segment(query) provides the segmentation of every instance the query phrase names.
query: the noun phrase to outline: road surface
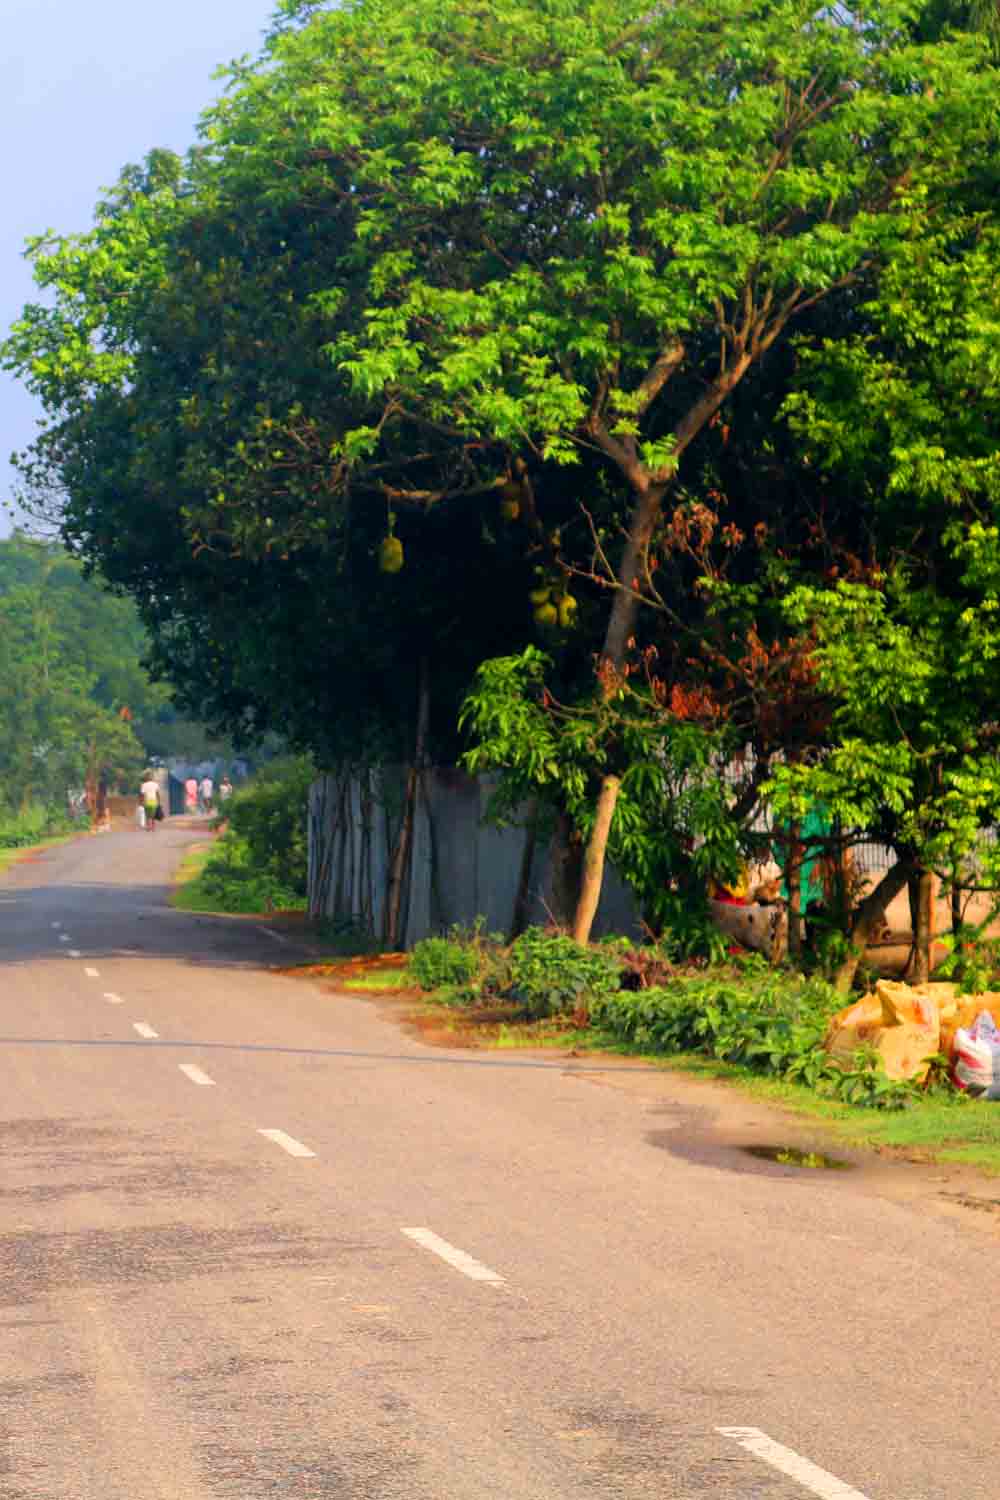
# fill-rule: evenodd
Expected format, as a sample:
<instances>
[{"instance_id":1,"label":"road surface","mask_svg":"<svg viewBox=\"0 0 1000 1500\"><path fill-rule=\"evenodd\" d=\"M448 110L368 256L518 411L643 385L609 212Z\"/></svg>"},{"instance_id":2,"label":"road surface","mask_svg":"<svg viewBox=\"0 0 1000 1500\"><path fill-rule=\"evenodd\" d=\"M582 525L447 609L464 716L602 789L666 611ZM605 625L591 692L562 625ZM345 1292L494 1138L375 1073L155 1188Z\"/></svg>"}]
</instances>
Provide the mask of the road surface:
<instances>
[{"instance_id":1,"label":"road surface","mask_svg":"<svg viewBox=\"0 0 1000 1500\"><path fill-rule=\"evenodd\" d=\"M872 1190L871 1173L808 1173L751 1159L705 1134L704 1089L617 1062L428 1049L375 1004L275 972L289 955L252 920L186 916L165 905L168 874L193 835L171 822L150 836L125 831L56 848L0 877L0 1148L0 1495L5 1500L513 1500L807 1500L995 1500L996 1235L990 1213L949 1217L929 1210L928 1190L906 1203ZM773 1123L752 1103L743 1124L773 1133Z\"/></svg>"}]
</instances>

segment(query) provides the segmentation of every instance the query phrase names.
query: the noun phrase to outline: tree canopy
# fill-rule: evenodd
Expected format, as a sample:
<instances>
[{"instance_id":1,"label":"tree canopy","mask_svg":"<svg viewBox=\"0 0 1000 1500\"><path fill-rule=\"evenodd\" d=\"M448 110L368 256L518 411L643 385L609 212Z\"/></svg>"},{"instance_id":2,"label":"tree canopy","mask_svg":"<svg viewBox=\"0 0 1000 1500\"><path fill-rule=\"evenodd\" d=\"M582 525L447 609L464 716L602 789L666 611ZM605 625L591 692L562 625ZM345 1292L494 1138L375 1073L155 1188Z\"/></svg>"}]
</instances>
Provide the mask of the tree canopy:
<instances>
[{"instance_id":1,"label":"tree canopy","mask_svg":"<svg viewBox=\"0 0 1000 1500\"><path fill-rule=\"evenodd\" d=\"M100 779L132 778L144 759L178 749L196 755L206 746L200 727L179 720L168 686L153 682L144 661L150 644L132 599L114 596L84 574L81 566L55 544L39 543L17 533L0 545L0 805L15 809L32 800L64 804L67 789Z\"/></svg>"},{"instance_id":2,"label":"tree canopy","mask_svg":"<svg viewBox=\"0 0 1000 1500\"><path fill-rule=\"evenodd\" d=\"M995 648L990 634L995 520L998 89L990 7L900 0L819 9L809 0L690 0L651 11L634 0L503 0L470 10L449 0L361 0L348 8L286 0L261 59L235 68L186 161L156 150L103 198L89 233L31 247L45 301L24 310L3 355L42 398L50 421L21 466L35 497L54 496L66 540L138 601L158 662L188 705L241 734L280 724L323 759L405 754L411 743L420 662L432 665L435 753L454 755L457 710L480 662L519 656L530 668L499 673L565 714L578 827L605 826L620 859L638 824L655 834L651 768L698 725L716 747L751 743L773 805L792 821L807 796L879 825L915 868L959 827L944 803L965 775L985 788ZM962 805L966 841L993 810L993 793ZM891 761L902 726L911 771ZM643 853L635 866L675 878Z\"/></svg>"}]
</instances>

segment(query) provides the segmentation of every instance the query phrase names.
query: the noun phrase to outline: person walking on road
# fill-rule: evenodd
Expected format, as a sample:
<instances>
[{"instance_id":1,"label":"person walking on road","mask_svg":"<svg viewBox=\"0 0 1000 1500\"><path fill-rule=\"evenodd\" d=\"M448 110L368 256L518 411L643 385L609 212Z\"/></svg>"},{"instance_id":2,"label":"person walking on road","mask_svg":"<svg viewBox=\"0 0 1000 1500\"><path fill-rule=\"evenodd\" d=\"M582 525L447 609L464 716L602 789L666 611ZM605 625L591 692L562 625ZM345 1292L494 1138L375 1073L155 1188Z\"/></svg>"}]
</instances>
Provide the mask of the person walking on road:
<instances>
[{"instance_id":1,"label":"person walking on road","mask_svg":"<svg viewBox=\"0 0 1000 1500\"><path fill-rule=\"evenodd\" d=\"M234 789L231 781L227 775L223 775L219 788L219 797L221 802L226 802L232 794Z\"/></svg>"},{"instance_id":2,"label":"person walking on road","mask_svg":"<svg viewBox=\"0 0 1000 1500\"><path fill-rule=\"evenodd\" d=\"M194 776L189 776L184 783L185 812L190 815L196 814L198 810L198 782Z\"/></svg>"},{"instance_id":3,"label":"person walking on road","mask_svg":"<svg viewBox=\"0 0 1000 1500\"><path fill-rule=\"evenodd\" d=\"M153 777L151 771L146 771L144 775L139 794L139 802L144 812L145 822L144 826L147 832L155 831L157 819L162 816L159 785Z\"/></svg>"},{"instance_id":4,"label":"person walking on road","mask_svg":"<svg viewBox=\"0 0 1000 1500\"><path fill-rule=\"evenodd\" d=\"M205 813L211 813L213 805L214 785L211 776L206 774L201 781L199 790L202 804L202 808Z\"/></svg>"}]
</instances>

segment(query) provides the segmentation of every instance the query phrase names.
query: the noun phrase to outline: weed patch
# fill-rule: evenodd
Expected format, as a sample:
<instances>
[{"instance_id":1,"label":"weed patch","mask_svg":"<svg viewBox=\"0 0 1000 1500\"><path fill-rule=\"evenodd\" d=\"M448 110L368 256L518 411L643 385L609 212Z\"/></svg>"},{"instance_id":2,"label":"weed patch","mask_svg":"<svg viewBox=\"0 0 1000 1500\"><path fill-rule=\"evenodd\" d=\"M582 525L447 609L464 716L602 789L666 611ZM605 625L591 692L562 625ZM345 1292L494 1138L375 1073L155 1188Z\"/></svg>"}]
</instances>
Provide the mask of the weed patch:
<instances>
[{"instance_id":1,"label":"weed patch","mask_svg":"<svg viewBox=\"0 0 1000 1500\"><path fill-rule=\"evenodd\" d=\"M211 843L197 846L186 855L177 873L177 885L171 903L180 910L234 914L265 914L280 910L304 909L305 899L298 892L283 885L275 875L258 869L248 844L231 829Z\"/></svg>"}]
</instances>

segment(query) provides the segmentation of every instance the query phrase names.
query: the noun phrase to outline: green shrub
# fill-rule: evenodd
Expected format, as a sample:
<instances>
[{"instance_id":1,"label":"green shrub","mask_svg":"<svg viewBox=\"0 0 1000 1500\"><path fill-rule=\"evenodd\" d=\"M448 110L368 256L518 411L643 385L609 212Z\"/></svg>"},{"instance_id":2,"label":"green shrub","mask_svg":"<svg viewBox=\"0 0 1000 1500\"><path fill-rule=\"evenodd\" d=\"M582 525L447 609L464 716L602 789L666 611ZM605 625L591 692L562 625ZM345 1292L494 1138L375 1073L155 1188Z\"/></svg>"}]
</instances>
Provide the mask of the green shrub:
<instances>
[{"instance_id":1,"label":"green shrub","mask_svg":"<svg viewBox=\"0 0 1000 1500\"><path fill-rule=\"evenodd\" d=\"M431 937L416 942L408 968L421 988L428 991L451 986L466 986L477 978L479 971L479 958L474 944L453 938Z\"/></svg>"},{"instance_id":2,"label":"green shrub","mask_svg":"<svg viewBox=\"0 0 1000 1500\"><path fill-rule=\"evenodd\" d=\"M0 813L0 849L26 848L46 838L70 831L79 825L74 823L66 807L34 803L17 813Z\"/></svg>"},{"instance_id":3,"label":"green shrub","mask_svg":"<svg viewBox=\"0 0 1000 1500\"><path fill-rule=\"evenodd\" d=\"M204 897L214 910L232 913L251 913L302 908L305 897L297 889L285 883L270 869L260 867L251 846L231 828L217 840L198 878L199 897Z\"/></svg>"},{"instance_id":4,"label":"green shrub","mask_svg":"<svg viewBox=\"0 0 1000 1500\"><path fill-rule=\"evenodd\" d=\"M512 997L522 1004L531 1017L540 1018L580 1008L590 1008L618 990L621 981L622 965L611 947L592 949L581 947L567 936L547 932L538 928L528 928L513 944L510 951L510 984Z\"/></svg>"},{"instance_id":5,"label":"green shrub","mask_svg":"<svg viewBox=\"0 0 1000 1500\"><path fill-rule=\"evenodd\" d=\"M245 862L277 891L292 895L292 901L280 904L300 905L308 891L308 788L316 774L312 763L304 757L288 757L270 763L249 783L231 796L221 815L246 852Z\"/></svg>"},{"instance_id":6,"label":"green shrub","mask_svg":"<svg viewBox=\"0 0 1000 1500\"><path fill-rule=\"evenodd\" d=\"M806 978L770 968L762 959L749 959L720 972L678 978L650 989L603 994L591 1007L592 1024L643 1050L664 1053L698 1052L766 1074L801 1083L853 1104L884 1108L906 1107L918 1096L916 1085L889 1081L876 1054L859 1054L847 1070L832 1063L822 1045L832 1014L841 1007L841 998L819 977Z\"/></svg>"},{"instance_id":7,"label":"green shrub","mask_svg":"<svg viewBox=\"0 0 1000 1500\"><path fill-rule=\"evenodd\" d=\"M987 929L996 916L996 911L991 909L989 916L977 925L961 924L956 932L942 935L937 941L948 949L945 959L935 971L935 977L955 981L964 993L977 994L994 987L1000 974L1000 938L988 936Z\"/></svg>"}]
</instances>

